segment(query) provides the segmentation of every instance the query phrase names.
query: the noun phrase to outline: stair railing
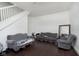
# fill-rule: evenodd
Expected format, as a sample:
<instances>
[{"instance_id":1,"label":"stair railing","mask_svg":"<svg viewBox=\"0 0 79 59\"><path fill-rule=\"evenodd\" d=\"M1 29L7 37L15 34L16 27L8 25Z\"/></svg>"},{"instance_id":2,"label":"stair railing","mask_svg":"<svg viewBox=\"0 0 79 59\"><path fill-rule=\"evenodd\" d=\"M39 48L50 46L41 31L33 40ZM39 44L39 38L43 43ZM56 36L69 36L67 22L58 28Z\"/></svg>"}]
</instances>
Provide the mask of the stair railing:
<instances>
[{"instance_id":1,"label":"stair railing","mask_svg":"<svg viewBox=\"0 0 79 59\"><path fill-rule=\"evenodd\" d=\"M10 17L15 15L21 12L22 10L23 12L23 9L16 7L18 6L12 5L11 6L1 7L0 10L0 21L3 21Z\"/></svg>"}]
</instances>

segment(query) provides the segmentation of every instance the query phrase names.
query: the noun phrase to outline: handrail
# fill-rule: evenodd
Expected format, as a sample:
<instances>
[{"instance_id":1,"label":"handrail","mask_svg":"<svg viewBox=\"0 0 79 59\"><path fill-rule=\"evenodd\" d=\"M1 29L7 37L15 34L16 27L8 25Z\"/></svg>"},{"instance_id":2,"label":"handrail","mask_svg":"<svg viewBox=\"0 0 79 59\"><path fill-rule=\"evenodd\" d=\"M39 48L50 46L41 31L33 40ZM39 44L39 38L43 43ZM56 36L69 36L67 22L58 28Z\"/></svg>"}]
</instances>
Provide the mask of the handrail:
<instances>
[{"instance_id":1,"label":"handrail","mask_svg":"<svg viewBox=\"0 0 79 59\"><path fill-rule=\"evenodd\" d=\"M10 6L5 6L0 8L1 9L10 8L15 6L17 5L12 5Z\"/></svg>"}]
</instances>

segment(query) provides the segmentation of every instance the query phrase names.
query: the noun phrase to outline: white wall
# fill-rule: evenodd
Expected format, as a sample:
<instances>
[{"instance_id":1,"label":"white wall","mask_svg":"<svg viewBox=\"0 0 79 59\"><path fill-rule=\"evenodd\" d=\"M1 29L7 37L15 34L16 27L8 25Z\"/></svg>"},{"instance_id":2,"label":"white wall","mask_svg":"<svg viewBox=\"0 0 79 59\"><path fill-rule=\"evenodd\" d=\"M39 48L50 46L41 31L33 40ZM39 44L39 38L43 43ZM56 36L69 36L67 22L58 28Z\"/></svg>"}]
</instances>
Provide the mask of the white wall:
<instances>
[{"instance_id":1,"label":"white wall","mask_svg":"<svg viewBox=\"0 0 79 59\"><path fill-rule=\"evenodd\" d=\"M28 30L29 33L36 32L50 32L57 33L58 31L58 25L63 24L69 24L69 12L67 11L63 11L65 12L61 12L48 15L41 16L35 17L29 17L28 23L29 27L28 25L29 29L28 27L29 32Z\"/></svg>"},{"instance_id":2,"label":"white wall","mask_svg":"<svg viewBox=\"0 0 79 59\"><path fill-rule=\"evenodd\" d=\"M75 46L74 47L78 54L79 54L79 3L74 3L71 8L70 13L70 21L72 28L71 26L72 33L76 35L77 36L77 40Z\"/></svg>"},{"instance_id":3,"label":"white wall","mask_svg":"<svg viewBox=\"0 0 79 59\"><path fill-rule=\"evenodd\" d=\"M27 33L27 20L28 16L27 18L27 13L23 14L25 13L21 14L20 14L16 16L16 15L6 20L10 20L6 22L3 22L6 24L0 24L0 25L4 26L5 25L9 25L7 26L6 26L2 29L0 27L0 43L2 43L5 51L6 47L7 49L7 44L6 43L7 39L7 35L11 35L19 33ZM9 22L10 24L8 24ZM14 20L15 20L15 21L14 22ZM12 22L13 23L11 23L11 22Z\"/></svg>"}]
</instances>

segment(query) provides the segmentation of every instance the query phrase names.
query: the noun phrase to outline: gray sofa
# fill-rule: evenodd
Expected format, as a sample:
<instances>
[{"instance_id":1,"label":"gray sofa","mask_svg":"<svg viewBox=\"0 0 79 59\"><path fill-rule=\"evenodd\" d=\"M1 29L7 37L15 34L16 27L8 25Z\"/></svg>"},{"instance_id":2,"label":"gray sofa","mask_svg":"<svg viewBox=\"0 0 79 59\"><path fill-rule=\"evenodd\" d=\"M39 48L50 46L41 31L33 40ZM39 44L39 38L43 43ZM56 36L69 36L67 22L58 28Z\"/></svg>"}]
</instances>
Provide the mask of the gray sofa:
<instances>
[{"instance_id":1,"label":"gray sofa","mask_svg":"<svg viewBox=\"0 0 79 59\"><path fill-rule=\"evenodd\" d=\"M34 38L33 40L32 36L27 36L29 35L25 34L19 33L21 34L12 35L8 35L7 40L7 44L9 49L14 49L12 50L17 51L21 48L24 48L25 46L30 45L34 42Z\"/></svg>"},{"instance_id":2,"label":"gray sofa","mask_svg":"<svg viewBox=\"0 0 79 59\"><path fill-rule=\"evenodd\" d=\"M71 34L69 35L64 35L60 37L61 38L57 40L58 47L61 48L65 49L69 49L74 45L76 40L76 36Z\"/></svg>"},{"instance_id":3,"label":"gray sofa","mask_svg":"<svg viewBox=\"0 0 79 59\"><path fill-rule=\"evenodd\" d=\"M53 43L56 42L57 38L57 33L51 33L48 32L44 33L37 33L36 36L36 40L47 42Z\"/></svg>"},{"instance_id":4,"label":"gray sofa","mask_svg":"<svg viewBox=\"0 0 79 59\"><path fill-rule=\"evenodd\" d=\"M0 42L0 52L1 54L3 50L3 46Z\"/></svg>"}]
</instances>

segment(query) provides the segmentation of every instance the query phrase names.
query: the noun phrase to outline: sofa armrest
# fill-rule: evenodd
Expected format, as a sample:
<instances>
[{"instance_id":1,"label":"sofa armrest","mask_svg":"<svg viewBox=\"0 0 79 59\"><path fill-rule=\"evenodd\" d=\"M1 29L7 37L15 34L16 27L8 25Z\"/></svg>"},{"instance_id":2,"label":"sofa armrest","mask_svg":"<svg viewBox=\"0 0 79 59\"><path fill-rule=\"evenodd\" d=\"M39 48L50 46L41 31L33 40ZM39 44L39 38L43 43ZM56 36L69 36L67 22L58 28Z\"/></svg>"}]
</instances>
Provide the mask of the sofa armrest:
<instances>
[{"instance_id":1,"label":"sofa armrest","mask_svg":"<svg viewBox=\"0 0 79 59\"><path fill-rule=\"evenodd\" d=\"M58 39L57 42L66 43L66 44L70 44L71 42L66 40Z\"/></svg>"}]
</instances>

